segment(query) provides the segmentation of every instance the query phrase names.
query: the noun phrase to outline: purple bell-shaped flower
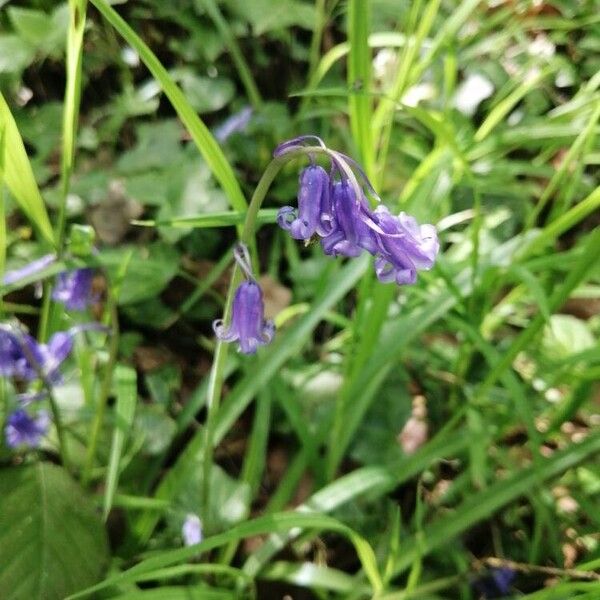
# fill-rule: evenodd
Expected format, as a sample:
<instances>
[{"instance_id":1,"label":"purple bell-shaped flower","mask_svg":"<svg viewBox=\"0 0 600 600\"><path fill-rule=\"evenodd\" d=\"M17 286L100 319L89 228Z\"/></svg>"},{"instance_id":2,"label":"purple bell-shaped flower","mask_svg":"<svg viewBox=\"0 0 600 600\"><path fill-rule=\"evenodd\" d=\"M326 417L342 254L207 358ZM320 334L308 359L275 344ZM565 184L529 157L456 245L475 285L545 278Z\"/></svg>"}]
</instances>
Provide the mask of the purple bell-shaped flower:
<instances>
[{"instance_id":1,"label":"purple bell-shaped flower","mask_svg":"<svg viewBox=\"0 0 600 600\"><path fill-rule=\"evenodd\" d=\"M368 208L364 199L357 201L354 189L346 179L334 183L332 196L333 220L331 232L321 240L323 249L326 254L335 256L358 257L364 249L372 253L377 249L374 232L367 225L362 217L368 215Z\"/></svg>"},{"instance_id":2,"label":"purple bell-shaped flower","mask_svg":"<svg viewBox=\"0 0 600 600\"><path fill-rule=\"evenodd\" d=\"M329 232L331 226L330 185L330 178L326 171L318 165L311 165L302 171L299 178L298 209L288 206L283 207L278 211L277 220L280 227L289 232L294 239L303 240L309 240L314 234L325 235Z\"/></svg>"},{"instance_id":3,"label":"purple bell-shaped flower","mask_svg":"<svg viewBox=\"0 0 600 600\"><path fill-rule=\"evenodd\" d=\"M395 282L400 285L415 283L417 270L428 270L432 268L439 250L439 243L435 227L429 224L419 225L413 217L403 212L398 216L393 216L385 206L379 205L372 214L373 220L377 228L376 238L378 247L376 253L375 268L378 279L383 282Z\"/></svg>"},{"instance_id":4,"label":"purple bell-shaped flower","mask_svg":"<svg viewBox=\"0 0 600 600\"><path fill-rule=\"evenodd\" d=\"M57 282L52 294L52 298L56 301L62 303L69 310L82 311L86 309L88 305L92 300L93 269L87 268L84 268L60 273L57 278Z\"/></svg>"},{"instance_id":5,"label":"purple bell-shaped flower","mask_svg":"<svg viewBox=\"0 0 600 600\"><path fill-rule=\"evenodd\" d=\"M50 424L50 419L48 413L42 410L38 412L37 416L31 417L24 409L17 409L8 417L5 429L6 442L9 447L14 448L20 446L28 446L34 448L39 446L41 439L48 431Z\"/></svg>"},{"instance_id":6,"label":"purple bell-shaped flower","mask_svg":"<svg viewBox=\"0 0 600 600\"><path fill-rule=\"evenodd\" d=\"M259 346L270 343L274 335L275 327L272 320L265 320L263 296L261 288L253 277L247 248L239 243L234 252L234 257L247 278L236 290L233 300L231 322L229 326L225 325L221 318L213 322L213 329L218 339L227 342L238 342L240 352L247 354L254 354Z\"/></svg>"}]
</instances>

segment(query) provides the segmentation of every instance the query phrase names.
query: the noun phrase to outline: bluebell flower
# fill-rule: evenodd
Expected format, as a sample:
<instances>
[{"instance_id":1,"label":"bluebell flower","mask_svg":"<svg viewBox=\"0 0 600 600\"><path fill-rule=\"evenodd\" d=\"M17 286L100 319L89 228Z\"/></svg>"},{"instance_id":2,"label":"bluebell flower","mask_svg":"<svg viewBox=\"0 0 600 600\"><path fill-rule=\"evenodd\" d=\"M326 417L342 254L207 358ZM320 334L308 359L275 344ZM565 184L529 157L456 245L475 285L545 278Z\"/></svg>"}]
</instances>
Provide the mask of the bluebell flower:
<instances>
[{"instance_id":1,"label":"bluebell flower","mask_svg":"<svg viewBox=\"0 0 600 600\"><path fill-rule=\"evenodd\" d=\"M30 416L24 409L18 409L9 415L5 428L5 435L7 445L12 448L23 446L35 448L39 446L42 438L47 434L50 424L50 419L48 413L42 410L34 417Z\"/></svg>"},{"instance_id":2,"label":"bluebell flower","mask_svg":"<svg viewBox=\"0 0 600 600\"><path fill-rule=\"evenodd\" d=\"M69 310L84 311L93 299L92 296L93 269L87 268L84 268L60 273L57 278L57 282L52 294L52 298L56 301L62 303Z\"/></svg>"},{"instance_id":3,"label":"bluebell flower","mask_svg":"<svg viewBox=\"0 0 600 600\"><path fill-rule=\"evenodd\" d=\"M376 249L375 233L366 225L365 216L369 213L364 199L357 200L353 187L345 179L334 183L332 197L333 214L332 231L320 241L326 254L336 256L357 257L365 250L373 253Z\"/></svg>"},{"instance_id":4,"label":"bluebell flower","mask_svg":"<svg viewBox=\"0 0 600 600\"><path fill-rule=\"evenodd\" d=\"M321 237L321 244L325 253L332 256L358 257L364 250L375 256L375 274L381 282L395 282L400 285L415 283L418 271L431 269L440 248L436 230L433 225L419 225L414 218L404 213L394 217L381 203L373 212L370 207L367 196L380 203L379 198L361 167L352 158L326 147L323 141L316 136L304 135L280 144L274 151L274 156L279 157L293 152L308 154L313 165L304 170L300 179L297 214L293 207L285 207L278 212L278 223L296 239L308 239L316 233ZM310 192L314 189L322 189L325 184L324 170L317 172L314 160L317 153L329 158L332 173L329 178L330 197L325 203L319 194Z\"/></svg>"},{"instance_id":5,"label":"bluebell flower","mask_svg":"<svg viewBox=\"0 0 600 600\"><path fill-rule=\"evenodd\" d=\"M42 271L54 263L57 257L53 254L48 254L27 264L19 269L8 271L4 274L2 281L4 285L11 285L36 274Z\"/></svg>"},{"instance_id":6,"label":"bluebell flower","mask_svg":"<svg viewBox=\"0 0 600 600\"><path fill-rule=\"evenodd\" d=\"M259 285L253 277L248 252L245 246L239 243L234 252L234 256L247 279L238 286L233 299L231 322L229 326L225 325L221 318L213 322L213 329L218 339L227 342L237 341L240 352L247 354L254 354L259 346L269 344L274 336L275 328L273 321L264 319L264 306L262 290Z\"/></svg>"},{"instance_id":7,"label":"bluebell flower","mask_svg":"<svg viewBox=\"0 0 600 600\"><path fill-rule=\"evenodd\" d=\"M281 207L276 218L279 226L288 231L294 239L303 240L309 240L314 234L325 235L331 230L331 220L332 222L330 191L331 184L329 175L323 168L317 165L310 165L301 172L299 179L298 206L297 210L290 206Z\"/></svg>"},{"instance_id":8,"label":"bluebell flower","mask_svg":"<svg viewBox=\"0 0 600 600\"><path fill-rule=\"evenodd\" d=\"M398 216L393 216L385 206L379 205L373 213L371 223L375 223L377 245L375 267L378 279L383 282L395 281L399 285L415 283L418 270L428 270L432 268L439 250L439 244L436 229L430 224L419 225L415 219L403 212Z\"/></svg>"},{"instance_id":9,"label":"bluebell flower","mask_svg":"<svg viewBox=\"0 0 600 600\"><path fill-rule=\"evenodd\" d=\"M191 546L199 543L203 540L202 524L200 519L195 513L190 513L186 515L182 528L182 535L185 546Z\"/></svg>"},{"instance_id":10,"label":"bluebell flower","mask_svg":"<svg viewBox=\"0 0 600 600\"><path fill-rule=\"evenodd\" d=\"M61 379L60 366L69 355L73 346L73 335L84 326L53 334L47 344L37 342L33 337L26 333L10 326L0 326L0 375L30 381L37 379L41 377L48 383L58 383Z\"/></svg>"},{"instance_id":11,"label":"bluebell flower","mask_svg":"<svg viewBox=\"0 0 600 600\"><path fill-rule=\"evenodd\" d=\"M218 141L223 142L234 133L244 131L251 119L253 112L252 107L246 106L226 119L226 120L214 129L213 134Z\"/></svg>"}]
</instances>

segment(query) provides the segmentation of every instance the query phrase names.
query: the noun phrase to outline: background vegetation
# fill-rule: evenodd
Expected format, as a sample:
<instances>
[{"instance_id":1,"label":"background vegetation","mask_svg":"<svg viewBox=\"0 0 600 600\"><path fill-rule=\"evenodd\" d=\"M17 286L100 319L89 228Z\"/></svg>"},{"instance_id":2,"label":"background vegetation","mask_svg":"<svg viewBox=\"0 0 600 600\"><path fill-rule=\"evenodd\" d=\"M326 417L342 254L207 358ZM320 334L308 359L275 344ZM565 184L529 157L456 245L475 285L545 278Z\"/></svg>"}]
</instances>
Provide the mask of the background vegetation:
<instances>
[{"instance_id":1,"label":"background vegetation","mask_svg":"<svg viewBox=\"0 0 600 600\"><path fill-rule=\"evenodd\" d=\"M600 597L598 377L600 373L600 252L599 211L600 5L596 0L251 0L24 1L0 1L0 172L2 179L0 265L11 271L49 252L58 252L60 261L17 285L2 286L3 322L19 320L43 341L52 333L94 319L110 328L80 336L53 395L63 426L61 441L54 427L40 448L0 449L0 597L5 599L85 597L134 599L243 598L524 598L539 600ZM274 209L262 213L256 244L269 313L277 318L277 338L253 358L229 352L221 401L213 405L208 436L206 402L215 343L210 321L222 315L237 227L277 143L309 132L360 161L387 207L437 225L443 248L436 267L407 288L379 284L366 258L347 262L324 256L318 244L304 247L274 225ZM94 304L88 313L66 312L50 300L51 277L64 267L94 266ZM268 193L265 210L294 202L301 163L293 161L279 173ZM204 541L185 547L181 527L191 514L201 517ZM6 378L2 380L2 419L6 420L18 390ZM239 113L250 118L229 135L223 124Z\"/></svg>"}]
</instances>

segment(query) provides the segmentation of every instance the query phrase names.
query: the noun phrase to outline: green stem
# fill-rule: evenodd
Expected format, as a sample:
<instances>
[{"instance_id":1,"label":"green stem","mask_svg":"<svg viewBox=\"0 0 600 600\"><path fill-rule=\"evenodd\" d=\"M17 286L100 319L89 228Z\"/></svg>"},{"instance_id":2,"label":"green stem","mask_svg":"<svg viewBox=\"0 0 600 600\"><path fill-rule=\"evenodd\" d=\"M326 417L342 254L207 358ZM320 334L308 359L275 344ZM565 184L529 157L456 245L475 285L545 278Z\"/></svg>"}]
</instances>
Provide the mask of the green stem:
<instances>
[{"instance_id":1,"label":"green stem","mask_svg":"<svg viewBox=\"0 0 600 600\"><path fill-rule=\"evenodd\" d=\"M243 54L231 29L222 14L217 4L214 0L202 0L203 5L225 42L233 60L250 102L255 109L260 107L263 101L248 64L245 59Z\"/></svg>"},{"instance_id":2,"label":"green stem","mask_svg":"<svg viewBox=\"0 0 600 600\"><path fill-rule=\"evenodd\" d=\"M205 525L209 514L210 498L210 480L213 455L213 446L214 428L217 415L224 377L224 373L229 347L227 343L217 341L213 363L209 379L207 394L207 412L203 456L203 483L201 512L204 517ZM255 190L249 205L240 239L240 242L247 244L253 239L255 230L258 212L275 177L284 164L293 156L298 154L291 153L274 159L265 170ZM226 299L223 319L227 323L230 319L234 293L241 280L240 268L235 264Z\"/></svg>"},{"instance_id":3,"label":"green stem","mask_svg":"<svg viewBox=\"0 0 600 600\"><path fill-rule=\"evenodd\" d=\"M326 0L316 0L315 13L315 26L313 32L309 54L309 72L307 80L310 81L313 76L318 64L322 40L323 31L327 20L326 7Z\"/></svg>"},{"instance_id":4,"label":"green stem","mask_svg":"<svg viewBox=\"0 0 600 600\"><path fill-rule=\"evenodd\" d=\"M55 237L57 241L57 249L59 256L63 254L66 223L66 207L74 161L76 133L81 93L82 50L85 25L87 0L69 0L69 29L67 35L65 99L63 111L59 209L55 232ZM43 342L47 340L52 319L52 303L50 294L51 284L45 282L44 287L43 301L38 331L38 339Z\"/></svg>"},{"instance_id":5,"label":"green stem","mask_svg":"<svg viewBox=\"0 0 600 600\"><path fill-rule=\"evenodd\" d=\"M116 299L109 291L108 300L111 322L111 331L110 336L109 355L104 374L90 434L89 441L86 452L86 456L82 479L85 486L90 480L92 471L99 437L103 423L108 398L111 390L113 373L117 358L119 339L119 329Z\"/></svg>"}]
</instances>

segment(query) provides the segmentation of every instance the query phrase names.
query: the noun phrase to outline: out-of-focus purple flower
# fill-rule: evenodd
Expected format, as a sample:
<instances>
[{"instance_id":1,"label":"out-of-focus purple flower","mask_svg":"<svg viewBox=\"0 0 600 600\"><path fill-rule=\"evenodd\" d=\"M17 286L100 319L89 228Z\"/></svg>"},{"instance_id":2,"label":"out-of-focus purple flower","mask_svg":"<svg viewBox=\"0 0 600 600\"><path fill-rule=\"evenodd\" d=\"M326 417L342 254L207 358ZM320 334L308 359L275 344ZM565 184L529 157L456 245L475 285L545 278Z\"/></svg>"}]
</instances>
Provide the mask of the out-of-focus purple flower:
<instances>
[{"instance_id":1,"label":"out-of-focus purple flower","mask_svg":"<svg viewBox=\"0 0 600 600\"><path fill-rule=\"evenodd\" d=\"M69 310L84 311L92 300L93 269L87 268L84 268L60 273L57 278L57 282L52 294L52 298L56 301L62 303Z\"/></svg>"},{"instance_id":2,"label":"out-of-focus purple flower","mask_svg":"<svg viewBox=\"0 0 600 600\"><path fill-rule=\"evenodd\" d=\"M376 249L375 233L366 225L364 218L369 212L365 202L362 198L358 203L352 186L345 179L334 183L332 196L333 216L332 231L322 239L322 247L326 254L336 256L357 257L365 250L373 253Z\"/></svg>"},{"instance_id":3,"label":"out-of-focus purple flower","mask_svg":"<svg viewBox=\"0 0 600 600\"><path fill-rule=\"evenodd\" d=\"M385 206L379 205L372 214L373 221L376 225L376 232L377 246L375 268L378 279L383 282L395 281L399 285L415 283L417 270L428 270L433 266L439 249L439 243L435 227L429 224L419 225L415 219L403 212L397 217L391 214Z\"/></svg>"},{"instance_id":4,"label":"out-of-focus purple flower","mask_svg":"<svg viewBox=\"0 0 600 600\"><path fill-rule=\"evenodd\" d=\"M18 337L7 328L0 328L0 375L6 377L20 376L20 372L23 368L23 350Z\"/></svg>"},{"instance_id":5,"label":"out-of-focus purple flower","mask_svg":"<svg viewBox=\"0 0 600 600\"><path fill-rule=\"evenodd\" d=\"M42 271L54 263L57 257L53 254L48 254L27 264L22 268L9 271L5 273L2 281L4 285L11 285L36 274Z\"/></svg>"},{"instance_id":6,"label":"out-of-focus purple flower","mask_svg":"<svg viewBox=\"0 0 600 600\"><path fill-rule=\"evenodd\" d=\"M182 535L185 546L191 546L199 543L203 540L202 524L200 519L195 513L190 513L186 515L182 528Z\"/></svg>"},{"instance_id":7,"label":"out-of-focus purple flower","mask_svg":"<svg viewBox=\"0 0 600 600\"><path fill-rule=\"evenodd\" d=\"M294 239L303 240L309 240L314 234L325 235L330 232L332 218L331 211L330 190L331 186L329 174L321 167L317 165L310 165L301 172L299 179L298 206L297 210L290 206L281 207L276 218L279 226L288 231Z\"/></svg>"},{"instance_id":8,"label":"out-of-focus purple flower","mask_svg":"<svg viewBox=\"0 0 600 600\"><path fill-rule=\"evenodd\" d=\"M249 354L254 354L259 346L269 344L274 336L275 328L273 321L265 320L263 296L261 288L253 277L247 248L239 243L234 252L234 256L247 279L238 286L233 299L231 322L229 326L225 325L221 318L213 322L213 329L218 339L227 342L238 341L240 353Z\"/></svg>"},{"instance_id":9,"label":"out-of-focus purple flower","mask_svg":"<svg viewBox=\"0 0 600 600\"><path fill-rule=\"evenodd\" d=\"M17 409L8 417L5 429L6 442L9 447L14 448L20 446L28 446L34 448L39 446L42 437L45 436L49 428L50 420L48 413L42 410L33 418L24 409Z\"/></svg>"},{"instance_id":10,"label":"out-of-focus purple flower","mask_svg":"<svg viewBox=\"0 0 600 600\"><path fill-rule=\"evenodd\" d=\"M247 126L253 114L253 110L251 106L246 106L226 119L226 120L214 129L213 134L218 141L223 142L234 133L243 131Z\"/></svg>"},{"instance_id":11,"label":"out-of-focus purple flower","mask_svg":"<svg viewBox=\"0 0 600 600\"><path fill-rule=\"evenodd\" d=\"M58 383L61 377L59 369L61 365L71 352L73 345L73 336L77 329L55 333L46 344L39 343L30 335L17 329L5 327L0 327L0 375L8 377L14 377L28 381L41 377L50 383Z\"/></svg>"},{"instance_id":12,"label":"out-of-focus purple flower","mask_svg":"<svg viewBox=\"0 0 600 600\"><path fill-rule=\"evenodd\" d=\"M516 576L515 570L508 567L498 567L493 569L486 575L476 580L473 585L480 594L485 598L489 600L502 598L510 593L511 586Z\"/></svg>"}]
</instances>

